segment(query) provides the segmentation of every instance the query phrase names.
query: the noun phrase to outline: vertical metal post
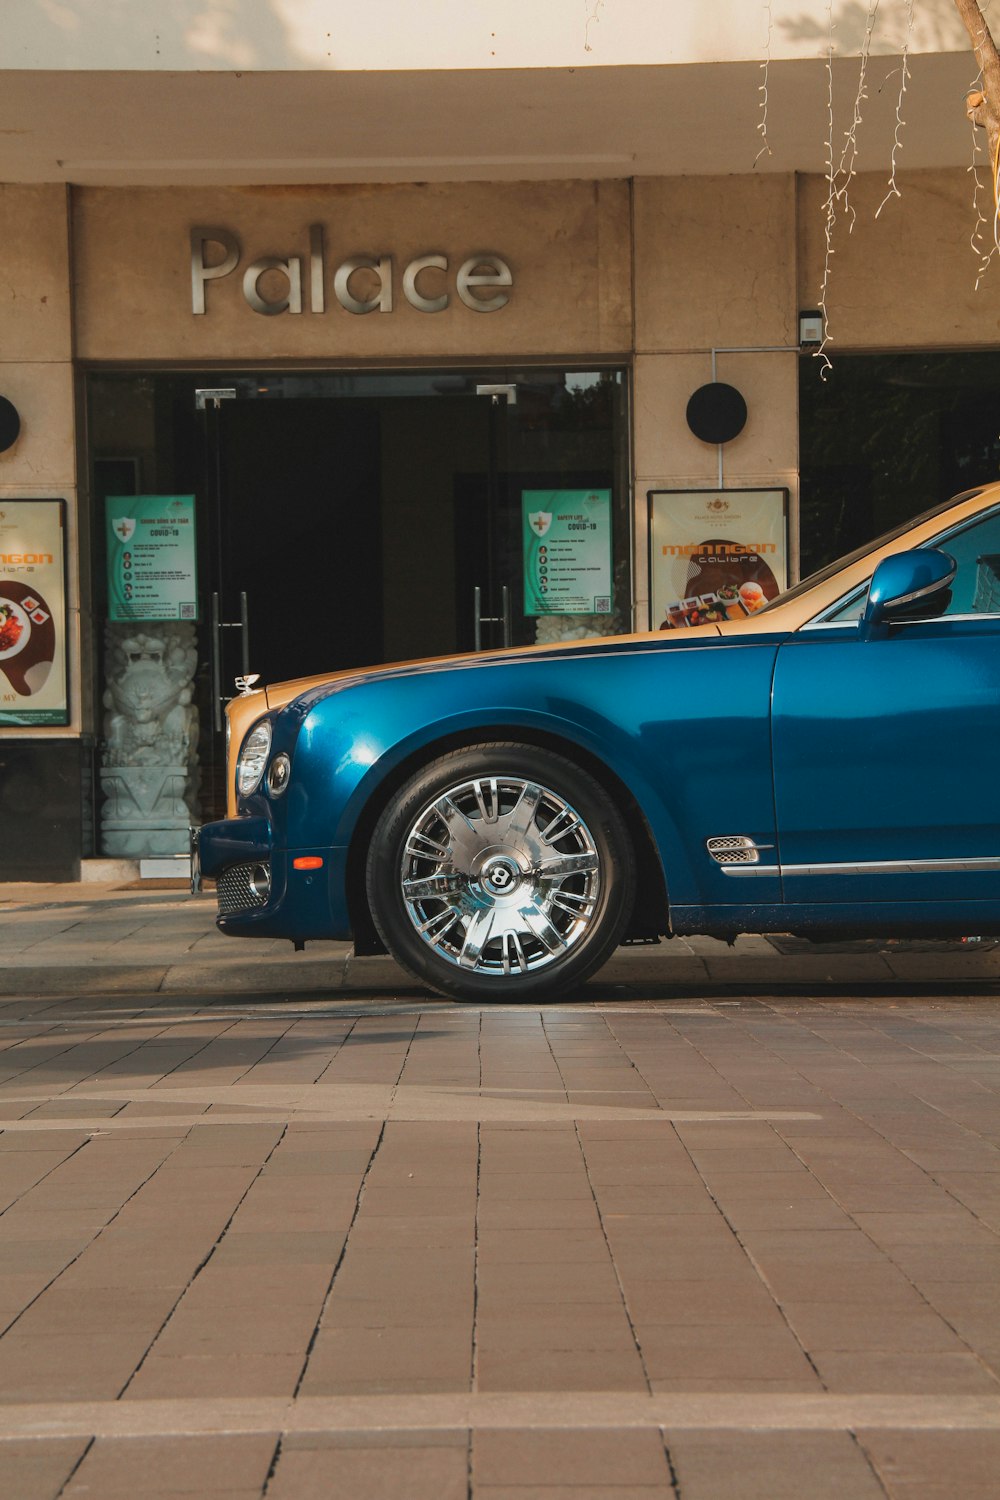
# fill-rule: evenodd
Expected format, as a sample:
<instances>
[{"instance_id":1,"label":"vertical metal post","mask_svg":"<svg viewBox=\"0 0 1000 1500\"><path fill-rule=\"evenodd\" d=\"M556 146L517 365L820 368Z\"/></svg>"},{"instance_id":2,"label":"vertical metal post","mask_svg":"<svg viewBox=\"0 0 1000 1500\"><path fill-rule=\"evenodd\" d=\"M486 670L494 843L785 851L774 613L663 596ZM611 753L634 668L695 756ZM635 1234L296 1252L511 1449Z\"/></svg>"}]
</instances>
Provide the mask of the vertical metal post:
<instances>
[{"instance_id":1,"label":"vertical metal post","mask_svg":"<svg viewBox=\"0 0 1000 1500\"><path fill-rule=\"evenodd\" d=\"M240 596L241 652L242 668L244 678L249 674L249 629L247 596L246 592L241 591Z\"/></svg>"},{"instance_id":2,"label":"vertical metal post","mask_svg":"<svg viewBox=\"0 0 1000 1500\"><path fill-rule=\"evenodd\" d=\"M502 607L503 641L504 647L510 647L512 643L512 634L509 589L507 584L502 584Z\"/></svg>"},{"instance_id":3,"label":"vertical metal post","mask_svg":"<svg viewBox=\"0 0 1000 1500\"><path fill-rule=\"evenodd\" d=\"M221 643L220 606L219 593L212 593L211 616L211 646L213 721L215 730L220 733L223 729L221 706L222 697L221 684Z\"/></svg>"},{"instance_id":4,"label":"vertical metal post","mask_svg":"<svg viewBox=\"0 0 1000 1500\"><path fill-rule=\"evenodd\" d=\"M477 652L482 649L481 638L481 605L482 591L480 585L474 586L474 648Z\"/></svg>"}]
</instances>

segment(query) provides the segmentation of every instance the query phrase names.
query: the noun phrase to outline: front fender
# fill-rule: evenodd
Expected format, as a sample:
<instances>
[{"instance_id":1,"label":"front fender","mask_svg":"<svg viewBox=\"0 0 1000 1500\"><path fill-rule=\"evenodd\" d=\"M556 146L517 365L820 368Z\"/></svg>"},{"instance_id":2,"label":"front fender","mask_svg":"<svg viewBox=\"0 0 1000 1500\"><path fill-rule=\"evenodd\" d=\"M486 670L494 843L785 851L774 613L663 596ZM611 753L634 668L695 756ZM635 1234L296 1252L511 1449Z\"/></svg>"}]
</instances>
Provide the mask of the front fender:
<instances>
[{"instance_id":1,"label":"front fender","mask_svg":"<svg viewBox=\"0 0 1000 1500\"><path fill-rule=\"evenodd\" d=\"M762 843L773 842L774 816L770 766L769 697L776 642L731 643L721 639L699 650L627 649L591 657L497 660L376 677L290 707L300 718L284 829L288 847L347 847L363 813L401 766L457 737L544 737L587 752L626 784L649 825L674 902L731 903L734 889L705 855L704 837L745 831ZM769 899L767 878L753 883L755 900Z\"/></svg>"}]
</instances>

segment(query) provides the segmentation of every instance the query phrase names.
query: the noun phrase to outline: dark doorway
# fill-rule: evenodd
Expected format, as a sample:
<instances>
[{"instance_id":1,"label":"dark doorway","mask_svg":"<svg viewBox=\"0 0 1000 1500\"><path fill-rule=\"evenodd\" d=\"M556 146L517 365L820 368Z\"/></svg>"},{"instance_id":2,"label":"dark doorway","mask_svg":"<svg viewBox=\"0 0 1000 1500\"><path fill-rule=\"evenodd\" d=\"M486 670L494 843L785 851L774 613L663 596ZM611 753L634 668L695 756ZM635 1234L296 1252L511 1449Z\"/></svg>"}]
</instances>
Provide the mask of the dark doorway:
<instances>
[{"instance_id":1,"label":"dark doorway","mask_svg":"<svg viewBox=\"0 0 1000 1500\"><path fill-rule=\"evenodd\" d=\"M218 425L218 475L215 522L218 536L216 585L224 621L239 621L242 593L246 596L247 642L225 639L224 685L230 685L245 655L264 683L377 662L383 660L381 526L380 414L369 405L357 409L315 398L288 402L224 402L208 418Z\"/></svg>"},{"instance_id":2,"label":"dark doorway","mask_svg":"<svg viewBox=\"0 0 1000 1500\"><path fill-rule=\"evenodd\" d=\"M197 672L190 691L199 720L198 761L202 821L222 814L225 788L224 705L247 670L268 684L336 670L540 640L593 630L594 620L524 613L524 510L529 493L597 490L610 497L607 547L613 551L613 577L602 592L605 634L631 628L626 383L623 370L576 371L533 367L525 370L207 373L94 372L88 379L93 555L91 596L97 644L106 628L103 498L114 493L194 495L198 530L198 579ZM104 688L99 658L94 695Z\"/></svg>"}]
</instances>

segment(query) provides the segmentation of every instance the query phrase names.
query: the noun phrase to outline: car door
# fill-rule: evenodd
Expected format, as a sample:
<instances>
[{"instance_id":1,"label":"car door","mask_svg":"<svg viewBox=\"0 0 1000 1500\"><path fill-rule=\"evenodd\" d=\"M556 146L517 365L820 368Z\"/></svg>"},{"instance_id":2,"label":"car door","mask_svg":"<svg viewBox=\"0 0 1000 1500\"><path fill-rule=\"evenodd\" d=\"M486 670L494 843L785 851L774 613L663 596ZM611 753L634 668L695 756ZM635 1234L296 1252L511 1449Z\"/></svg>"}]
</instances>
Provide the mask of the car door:
<instances>
[{"instance_id":1,"label":"car door","mask_svg":"<svg viewBox=\"0 0 1000 1500\"><path fill-rule=\"evenodd\" d=\"M917 905L913 920L928 920L928 905L959 903L972 920L968 903L984 901L1000 914L1000 780L997 747L1000 742L1000 509L941 537L933 543L956 558L957 570L951 594L934 618L898 623L867 639L857 626L865 594L802 629L778 650L772 696L772 739L777 823L784 901L797 905L885 903L881 916L905 921L904 906ZM880 912L865 912L874 923Z\"/></svg>"}]
</instances>

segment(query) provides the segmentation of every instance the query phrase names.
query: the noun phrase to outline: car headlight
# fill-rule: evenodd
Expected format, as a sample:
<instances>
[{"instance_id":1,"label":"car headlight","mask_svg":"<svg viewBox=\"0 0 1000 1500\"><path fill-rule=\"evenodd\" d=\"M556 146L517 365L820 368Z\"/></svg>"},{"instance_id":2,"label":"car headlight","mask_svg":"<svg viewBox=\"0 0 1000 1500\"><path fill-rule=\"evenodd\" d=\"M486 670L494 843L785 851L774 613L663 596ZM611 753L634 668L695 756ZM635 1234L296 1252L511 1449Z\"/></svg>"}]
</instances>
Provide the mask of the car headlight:
<instances>
[{"instance_id":1,"label":"car headlight","mask_svg":"<svg viewBox=\"0 0 1000 1500\"><path fill-rule=\"evenodd\" d=\"M260 784L266 766L271 744L272 736L271 723L267 720L261 720L252 730L245 741L239 756L236 779L239 793L244 796L251 794Z\"/></svg>"},{"instance_id":2,"label":"car headlight","mask_svg":"<svg viewBox=\"0 0 1000 1500\"><path fill-rule=\"evenodd\" d=\"M272 796L278 797L286 790L290 776L290 759L287 753L281 751L272 761L267 773L267 783Z\"/></svg>"}]
</instances>

